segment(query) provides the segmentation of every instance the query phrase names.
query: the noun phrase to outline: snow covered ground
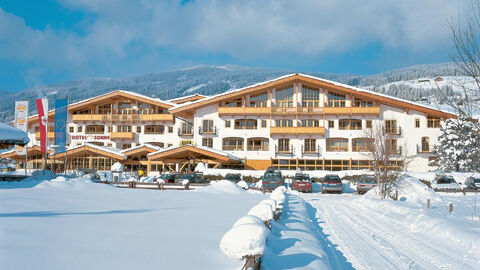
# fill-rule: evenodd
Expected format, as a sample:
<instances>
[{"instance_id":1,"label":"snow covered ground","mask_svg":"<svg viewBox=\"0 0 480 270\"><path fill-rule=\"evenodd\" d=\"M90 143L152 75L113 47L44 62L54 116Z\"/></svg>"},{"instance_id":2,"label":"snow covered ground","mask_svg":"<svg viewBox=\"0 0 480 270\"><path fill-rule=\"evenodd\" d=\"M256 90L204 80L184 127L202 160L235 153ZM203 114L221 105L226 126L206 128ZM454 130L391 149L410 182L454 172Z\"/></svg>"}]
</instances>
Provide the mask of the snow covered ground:
<instances>
[{"instance_id":1,"label":"snow covered ground","mask_svg":"<svg viewBox=\"0 0 480 270\"><path fill-rule=\"evenodd\" d=\"M217 185L218 189L213 185L204 190L188 191L170 191L123 189L84 180L63 181L61 177L51 181L35 181L0 183L0 269L120 269L241 269L242 261L228 258L219 250L219 243L222 236L240 216L245 215L252 206L268 196L261 194L252 194L236 187L229 188L225 183Z\"/></svg>"},{"instance_id":2,"label":"snow covered ground","mask_svg":"<svg viewBox=\"0 0 480 270\"><path fill-rule=\"evenodd\" d=\"M478 208L480 196L473 194L444 194L434 193L419 182L414 180L410 185L400 189L399 195L400 201L384 200L379 200L373 190L363 196L348 194L339 195L305 194L300 195L316 209L316 216L323 231L327 234L328 238L347 259L355 269L480 269L480 212L473 213L475 200ZM447 206L451 201L454 205L454 212L450 216ZM432 205L431 209L426 209L426 198L431 198Z\"/></svg>"}]
</instances>

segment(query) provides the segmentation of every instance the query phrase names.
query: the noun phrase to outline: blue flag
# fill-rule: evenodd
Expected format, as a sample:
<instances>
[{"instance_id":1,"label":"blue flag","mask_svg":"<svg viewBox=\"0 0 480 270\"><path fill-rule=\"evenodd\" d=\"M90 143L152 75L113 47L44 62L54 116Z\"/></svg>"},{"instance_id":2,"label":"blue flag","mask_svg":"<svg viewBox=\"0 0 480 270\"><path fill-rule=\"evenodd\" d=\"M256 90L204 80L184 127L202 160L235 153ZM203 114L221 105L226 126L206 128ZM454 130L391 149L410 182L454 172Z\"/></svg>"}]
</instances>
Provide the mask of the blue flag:
<instances>
[{"instance_id":1,"label":"blue flag","mask_svg":"<svg viewBox=\"0 0 480 270\"><path fill-rule=\"evenodd\" d=\"M56 152L61 153L65 152L66 138L67 111L68 101L67 99L56 99L55 102L55 116L54 123L55 141L55 145L58 145Z\"/></svg>"}]
</instances>

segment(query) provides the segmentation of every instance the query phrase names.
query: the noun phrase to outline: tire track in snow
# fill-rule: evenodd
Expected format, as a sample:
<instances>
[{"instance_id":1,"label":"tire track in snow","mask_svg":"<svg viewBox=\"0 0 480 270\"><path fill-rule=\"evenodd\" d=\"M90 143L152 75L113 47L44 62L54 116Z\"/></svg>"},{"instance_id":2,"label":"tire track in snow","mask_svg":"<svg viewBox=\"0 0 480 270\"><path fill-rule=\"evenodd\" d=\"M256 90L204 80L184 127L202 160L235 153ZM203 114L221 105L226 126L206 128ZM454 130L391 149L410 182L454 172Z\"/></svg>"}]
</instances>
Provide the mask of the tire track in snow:
<instances>
[{"instance_id":1,"label":"tire track in snow","mask_svg":"<svg viewBox=\"0 0 480 270\"><path fill-rule=\"evenodd\" d=\"M408 233L408 228L402 223L387 217L378 212L361 206L355 207L355 202L351 199L347 200L341 196L335 197L319 197L306 199L314 208L318 209L317 214L320 220L320 226L324 228L326 232L331 234L332 242L338 245L355 268L360 269L474 269L475 267L448 253L448 250L443 250L428 242L428 237L418 239Z\"/></svg>"}]
</instances>

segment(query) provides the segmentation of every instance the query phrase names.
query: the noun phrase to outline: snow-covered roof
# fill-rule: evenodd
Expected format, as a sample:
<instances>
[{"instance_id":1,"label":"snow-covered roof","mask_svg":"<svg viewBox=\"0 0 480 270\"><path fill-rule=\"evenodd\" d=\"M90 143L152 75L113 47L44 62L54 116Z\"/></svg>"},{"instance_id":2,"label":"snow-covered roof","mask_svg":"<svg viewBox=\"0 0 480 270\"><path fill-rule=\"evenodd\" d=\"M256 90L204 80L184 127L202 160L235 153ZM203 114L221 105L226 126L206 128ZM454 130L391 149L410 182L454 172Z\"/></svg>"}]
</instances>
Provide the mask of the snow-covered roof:
<instances>
[{"instance_id":1,"label":"snow-covered roof","mask_svg":"<svg viewBox=\"0 0 480 270\"><path fill-rule=\"evenodd\" d=\"M139 145L126 149L119 151L122 153L128 152L134 150L139 149L143 147L147 147L158 151L158 150L162 149L161 147L146 143L147 144L143 144Z\"/></svg>"},{"instance_id":2,"label":"snow-covered roof","mask_svg":"<svg viewBox=\"0 0 480 270\"><path fill-rule=\"evenodd\" d=\"M316 80L326 83L356 91L361 93L365 93L375 95L386 98L394 100L411 104L417 106L446 113L451 114L451 112L433 107L420 103L415 102L384 94L369 90L329 80L309 75L298 73L293 73L278 77L274 79L262 82L252 85L241 88L235 89L230 90L216 95L209 96L203 99L176 105L168 110L174 110L190 105L197 103L204 102L216 98L238 92L248 89L268 84L279 80L298 75Z\"/></svg>"},{"instance_id":3,"label":"snow-covered roof","mask_svg":"<svg viewBox=\"0 0 480 270\"><path fill-rule=\"evenodd\" d=\"M9 125L2 123L0 123L0 143L7 144L19 144L23 145L28 143L29 139L27 133L19 129Z\"/></svg>"},{"instance_id":4,"label":"snow-covered roof","mask_svg":"<svg viewBox=\"0 0 480 270\"><path fill-rule=\"evenodd\" d=\"M188 146L192 146L192 147L207 151L220 155L228 157L229 159L236 160L240 161L241 159L229 153L219 150L203 146L197 146L199 145L194 146L190 144L184 144L186 145L178 146L172 146L167 148L161 149L158 151L150 153L146 156L151 156L168 151L174 150L180 148Z\"/></svg>"},{"instance_id":5,"label":"snow-covered roof","mask_svg":"<svg viewBox=\"0 0 480 270\"><path fill-rule=\"evenodd\" d=\"M196 93L194 94L193 94L185 96L178 97L167 100L167 101L172 102L180 100L187 99L193 97L199 96L200 97L204 97L204 98L208 97L208 96Z\"/></svg>"},{"instance_id":6,"label":"snow-covered roof","mask_svg":"<svg viewBox=\"0 0 480 270\"><path fill-rule=\"evenodd\" d=\"M108 147L102 146L97 145L89 143L85 143L85 144L80 145L69 148L66 150L69 151L73 150L86 146L88 146L95 149L111 153L115 155L121 156L125 158L128 157L124 154L123 154L121 150L116 149Z\"/></svg>"}]
</instances>

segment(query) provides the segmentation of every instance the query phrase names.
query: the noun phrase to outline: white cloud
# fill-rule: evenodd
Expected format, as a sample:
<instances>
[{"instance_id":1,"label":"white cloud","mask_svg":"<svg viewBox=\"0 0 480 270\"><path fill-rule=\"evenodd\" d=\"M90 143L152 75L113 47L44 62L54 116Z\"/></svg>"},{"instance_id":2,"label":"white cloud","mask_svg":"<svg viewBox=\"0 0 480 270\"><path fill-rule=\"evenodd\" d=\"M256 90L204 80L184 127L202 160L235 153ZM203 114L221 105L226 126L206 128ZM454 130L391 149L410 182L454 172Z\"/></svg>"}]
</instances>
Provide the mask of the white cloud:
<instances>
[{"instance_id":1,"label":"white cloud","mask_svg":"<svg viewBox=\"0 0 480 270\"><path fill-rule=\"evenodd\" d=\"M47 27L44 31L29 28L21 18L7 13L0 8L0 57L61 67L78 67L90 62L107 61L111 58L129 56L132 43L144 44L144 50L156 55L158 49L167 46L193 53L224 53L238 59L251 59L282 54L309 56L313 57L332 52L342 52L361 47L374 42L390 48L420 52L449 46L450 33L445 19L456 18L458 12L467 12L468 1L434 0L419 1L415 0L390 1L380 0L321 0L268 0L264 1L246 0L213 0L191 1L182 6L179 1L87 0L60 0L61 5L69 9L82 10L94 14L96 19L85 30L86 34L79 35L65 31L55 31Z\"/></svg>"}]
</instances>

